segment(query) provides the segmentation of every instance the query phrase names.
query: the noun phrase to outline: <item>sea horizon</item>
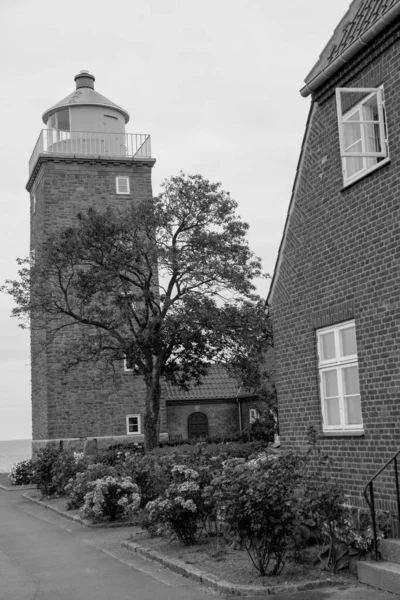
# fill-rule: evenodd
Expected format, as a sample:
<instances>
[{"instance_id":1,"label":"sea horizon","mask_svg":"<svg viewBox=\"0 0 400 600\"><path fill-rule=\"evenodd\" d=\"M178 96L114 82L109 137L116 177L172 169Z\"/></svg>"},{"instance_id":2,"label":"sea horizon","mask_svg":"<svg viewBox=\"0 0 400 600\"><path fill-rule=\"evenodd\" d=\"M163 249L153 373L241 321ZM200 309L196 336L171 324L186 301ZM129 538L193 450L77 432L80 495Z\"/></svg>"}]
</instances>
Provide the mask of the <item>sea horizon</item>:
<instances>
[{"instance_id":1,"label":"sea horizon","mask_svg":"<svg viewBox=\"0 0 400 600\"><path fill-rule=\"evenodd\" d=\"M0 440L0 473L10 472L12 466L17 463L32 458L32 438L24 438L22 439Z\"/></svg>"}]
</instances>

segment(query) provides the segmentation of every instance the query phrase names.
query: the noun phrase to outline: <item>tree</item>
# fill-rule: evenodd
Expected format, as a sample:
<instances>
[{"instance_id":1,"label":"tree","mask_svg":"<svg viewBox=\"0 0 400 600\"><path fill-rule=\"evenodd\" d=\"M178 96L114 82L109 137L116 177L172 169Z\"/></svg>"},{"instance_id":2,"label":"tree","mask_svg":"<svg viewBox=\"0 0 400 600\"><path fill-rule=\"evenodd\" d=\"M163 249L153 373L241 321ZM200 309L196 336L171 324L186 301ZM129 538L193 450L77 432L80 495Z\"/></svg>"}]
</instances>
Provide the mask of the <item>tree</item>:
<instances>
[{"instance_id":1,"label":"tree","mask_svg":"<svg viewBox=\"0 0 400 600\"><path fill-rule=\"evenodd\" d=\"M261 329L266 316L257 309L260 298L255 295L254 279L262 276L260 260L250 251L246 237L248 226L236 214L237 204L219 183L211 183L199 175L187 176L182 173L163 182L161 194L151 202L131 203L123 213L109 208L101 212L93 210L78 215L74 226L49 236L41 248L36 248L36 265L20 259L19 280L6 282L2 290L12 295L17 303L12 315L23 318L30 316L31 327L47 331L47 338L53 339L70 327L80 331L65 351L64 366L70 368L82 361L102 361L110 365L127 358L144 379L146 387L146 405L144 419L145 449L149 450L158 444L158 423L160 403L160 378L164 377L187 389L190 381L199 382L213 361L229 362L235 354L243 354L250 343L249 332L257 321Z\"/></svg>"}]
</instances>

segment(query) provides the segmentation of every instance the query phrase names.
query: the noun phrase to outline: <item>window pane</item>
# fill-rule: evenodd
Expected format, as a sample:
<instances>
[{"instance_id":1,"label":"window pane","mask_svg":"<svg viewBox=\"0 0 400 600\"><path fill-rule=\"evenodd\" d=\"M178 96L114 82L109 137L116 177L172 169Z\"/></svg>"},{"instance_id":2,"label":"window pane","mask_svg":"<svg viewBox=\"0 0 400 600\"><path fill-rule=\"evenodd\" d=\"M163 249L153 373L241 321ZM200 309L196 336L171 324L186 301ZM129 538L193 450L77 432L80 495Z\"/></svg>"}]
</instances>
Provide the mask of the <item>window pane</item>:
<instances>
[{"instance_id":1,"label":"window pane","mask_svg":"<svg viewBox=\"0 0 400 600\"><path fill-rule=\"evenodd\" d=\"M358 425L362 424L361 403L360 396L359 395L355 396L347 397L344 398L345 410L345 419L346 425L353 425L357 424Z\"/></svg>"},{"instance_id":2,"label":"window pane","mask_svg":"<svg viewBox=\"0 0 400 600\"><path fill-rule=\"evenodd\" d=\"M350 327L343 329L339 330L341 356L346 356L353 355L357 354L355 327Z\"/></svg>"},{"instance_id":3,"label":"window pane","mask_svg":"<svg viewBox=\"0 0 400 600\"><path fill-rule=\"evenodd\" d=\"M57 129L64 131L69 131L70 129L69 113L69 109L65 109L60 111L57 113Z\"/></svg>"},{"instance_id":4,"label":"window pane","mask_svg":"<svg viewBox=\"0 0 400 600\"><path fill-rule=\"evenodd\" d=\"M355 157L353 158L347 157L345 158L344 158L346 166L346 177L349 178L356 174L357 173L363 170L364 166L363 159L362 157Z\"/></svg>"},{"instance_id":5,"label":"window pane","mask_svg":"<svg viewBox=\"0 0 400 600\"><path fill-rule=\"evenodd\" d=\"M321 351L322 355L321 359L324 360L334 359L336 357L334 332L330 332L325 334L320 335L321 345Z\"/></svg>"},{"instance_id":6,"label":"window pane","mask_svg":"<svg viewBox=\"0 0 400 600\"><path fill-rule=\"evenodd\" d=\"M138 418L136 417L133 417L129 418L129 432L132 433L137 433L138 431Z\"/></svg>"},{"instance_id":7,"label":"window pane","mask_svg":"<svg viewBox=\"0 0 400 600\"><path fill-rule=\"evenodd\" d=\"M359 394L359 386L358 367L357 365L349 367L342 369L343 382L344 390L344 395L347 396L354 394Z\"/></svg>"},{"instance_id":8,"label":"window pane","mask_svg":"<svg viewBox=\"0 0 400 600\"><path fill-rule=\"evenodd\" d=\"M345 150L350 152L353 151L358 151L358 152L362 150L362 148L354 148L355 143L360 141L362 136L361 131L361 124L357 123L350 122L350 118L348 121L344 121L343 124L344 142L344 146Z\"/></svg>"},{"instance_id":9,"label":"window pane","mask_svg":"<svg viewBox=\"0 0 400 600\"><path fill-rule=\"evenodd\" d=\"M119 178L117 181L117 191L121 193L127 193L128 191L128 180L125 178Z\"/></svg>"},{"instance_id":10,"label":"window pane","mask_svg":"<svg viewBox=\"0 0 400 600\"><path fill-rule=\"evenodd\" d=\"M325 400L325 414L328 426L340 425L340 420L339 399L337 398L332 398Z\"/></svg>"},{"instance_id":11,"label":"window pane","mask_svg":"<svg viewBox=\"0 0 400 600\"><path fill-rule=\"evenodd\" d=\"M337 397L338 393L337 372L335 368L335 370L324 371L322 372L323 382L323 387L324 393L323 391L324 398Z\"/></svg>"}]
</instances>

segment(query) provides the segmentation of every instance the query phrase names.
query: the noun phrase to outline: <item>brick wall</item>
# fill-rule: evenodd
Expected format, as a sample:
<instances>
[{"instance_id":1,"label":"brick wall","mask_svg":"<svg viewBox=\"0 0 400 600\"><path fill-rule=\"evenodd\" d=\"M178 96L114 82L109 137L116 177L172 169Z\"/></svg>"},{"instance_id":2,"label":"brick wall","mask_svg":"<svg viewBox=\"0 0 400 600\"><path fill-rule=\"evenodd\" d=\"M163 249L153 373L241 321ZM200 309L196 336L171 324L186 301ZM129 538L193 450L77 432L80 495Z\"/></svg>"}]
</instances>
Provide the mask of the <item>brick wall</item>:
<instances>
[{"instance_id":1,"label":"brick wall","mask_svg":"<svg viewBox=\"0 0 400 600\"><path fill-rule=\"evenodd\" d=\"M370 48L358 56L337 77L318 92L310 122L279 268L270 302L274 332L281 441L284 447L307 448L307 427L314 426L318 433L318 445L335 460L333 473L344 485L354 504L362 504L362 488L368 480L400 446L400 136L400 53L399 28L397 24ZM357 339L362 409L365 435L361 437L327 437L322 434L321 405L319 399L315 328L355 318ZM334 88L339 87L377 86L383 83L384 88L391 162L343 190ZM390 503L394 480L386 475L379 483L381 504Z\"/></svg>"},{"instance_id":2,"label":"brick wall","mask_svg":"<svg viewBox=\"0 0 400 600\"><path fill-rule=\"evenodd\" d=\"M33 440L114 436L126 435L126 414L144 414L145 388L142 378L123 371L123 365L117 365L115 377L105 379L102 372L81 366L65 374L60 371L60 359L64 348L74 336L73 330L64 334L48 345L45 351L38 354L38 350L47 333L33 331L31 348L32 358L32 394ZM55 160L46 156L33 174L27 186L31 194L31 248L38 249L48 233L74 225L77 214L91 207L100 209L110 205L122 211L128 202L152 199L151 168L154 161L128 162L121 160L79 159L75 160L69 157ZM115 176L130 176L131 195L116 195ZM161 406L160 432L166 432L165 404ZM33 214L32 199L33 192L36 197L36 210Z\"/></svg>"}]
</instances>

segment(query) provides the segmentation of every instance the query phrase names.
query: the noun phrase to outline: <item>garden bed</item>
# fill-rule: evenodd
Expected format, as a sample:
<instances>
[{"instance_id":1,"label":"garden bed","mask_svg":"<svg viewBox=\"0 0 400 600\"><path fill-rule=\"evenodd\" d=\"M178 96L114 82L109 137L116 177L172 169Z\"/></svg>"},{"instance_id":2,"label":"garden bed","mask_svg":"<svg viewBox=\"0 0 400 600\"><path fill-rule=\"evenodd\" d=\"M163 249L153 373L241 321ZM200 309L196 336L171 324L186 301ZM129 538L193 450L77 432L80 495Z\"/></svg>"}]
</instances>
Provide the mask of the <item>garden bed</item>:
<instances>
[{"instance_id":1,"label":"garden bed","mask_svg":"<svg viewBox=\"0 0 400 600\"><path fill-rule=\"evenodd\" d=\"M259 576L245 550L239 549L233 549L231 544L220 538L217 542L216 538L201 538L196 545L184 547L179 541L171 541L163 537L151 537L147 532L139 531L129 536L128 541L150 550L155 550L168 559L179 560L184 564L193 566L205 573L213 575L224 581L238 585L262 586L269 587L302 584L308 582L318 582L319 586L325 585L357 585L357 577L347 571L334 574L322 569L321 565L314 565L314 555L310 552L306 552L301 562L288 561L280 575L274 576Z\"/></svg>"}]
</instances>

